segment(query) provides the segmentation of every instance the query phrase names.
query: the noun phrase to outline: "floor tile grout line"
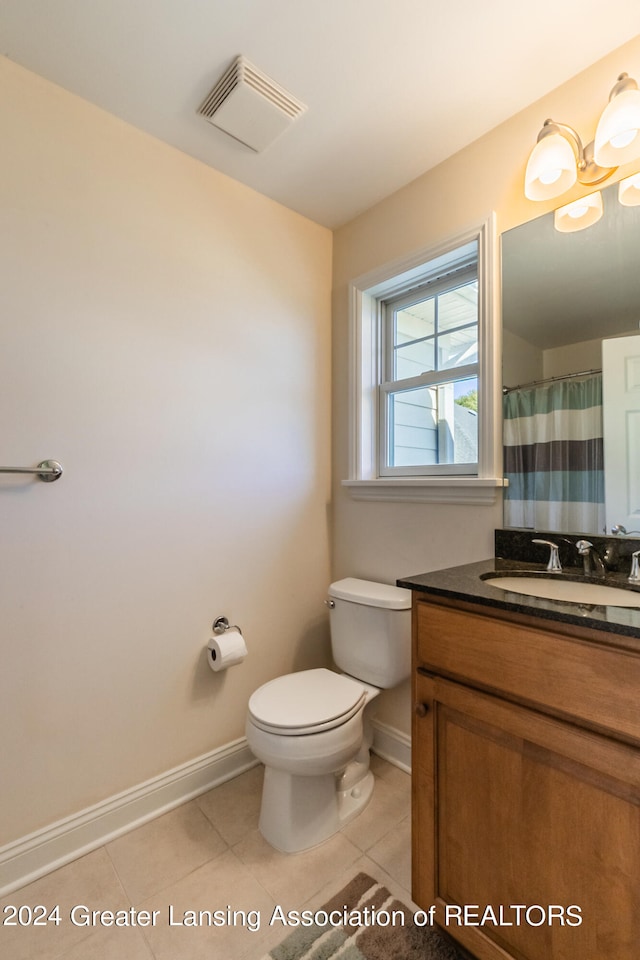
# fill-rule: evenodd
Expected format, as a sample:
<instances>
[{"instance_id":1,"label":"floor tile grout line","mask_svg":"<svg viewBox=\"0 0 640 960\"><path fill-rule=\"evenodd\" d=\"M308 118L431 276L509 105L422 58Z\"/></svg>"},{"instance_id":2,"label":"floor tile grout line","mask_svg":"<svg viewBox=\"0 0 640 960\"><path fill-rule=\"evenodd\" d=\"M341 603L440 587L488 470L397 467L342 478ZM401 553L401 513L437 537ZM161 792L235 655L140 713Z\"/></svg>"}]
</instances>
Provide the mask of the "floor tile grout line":
<instances>
[{"instance_id":1,"label":"floor tile grout line","mask_svg":"<svg viewBox=\"0 0 640 960\"><path fill-rule=\"evenodd\" d=\"M412 903L411 893L406 886L406 857L410 856L409 847L403 855L404 843L395 850L393 844L387 844L387 849L376 849L378 844L383 844L400 826L410 820L409 810L397 819L392 813L387 828L369 848L361 846L366 830L353 833L362 838L360 843L349 834L349 830L357 821L345 825L337 834L347 846L336 848L341 851L338 875L342 882L333 886L333 881L326 877L324 860L319 875L326 878L311 890L304 889L303 901L296 899L295 884L287 873L286 858L280 862L277 855L271 859L263 841L264 852L255 842L253 854L247 839L250 835L259 834L257 823L257 811L259 807L259 785L254 772L251 779L245 782L251 789L244 789L240 784L235 792L229 789L222 795L215 792L229 786L225 783L187 802L193 804L199 815L194 821L202 819L214 833L221 848L177 876L165 874L160 866L161 887L148 895L138 904L133 902L126 883L126 858L121 865L125 871L125 876L121 874L108 843L96 849L95 853L103 856L110 867L117 885L129 907L141 909L203 869L226 855L231 855L260 893L272 904L278 904L281 897L286 909L305 909L312 904L327 899L344 885L348 874L358 872L360 863L367 865L366 872L388 878L385 883L393 882L392 892L401 899ZM388 762L376 760L375 777L384 788L380 792L388 797L398 796L398 805L405 802L410 790L411 778L406 775L406 783L395 775ZM157 960L165 955L162 946L154 940L150 932L141 927L142 938L138 945L141 951L143 942L148 960ZM88 932L61 953L47 954L48 960L65 960L79 956L78 945L92 935ZM179 843L189 835L179 832L188 828L189 820L186 827L177 826L173 835L167 824L166 838L172 836L172 842ZM238 839L229 841L227 837L238 836L245 815L255 825ZM255 960L257 950L262 948L256 944L242 949L242 959ZM244 858L239 847L247 842ZM244 802L243 813L236 809ZM221 797L216 807L215 795ZM389 779L385 779L384 772L390 773ZM145 830L146 824L136 829ZM343 858L344 851L350 852ZM182 860L181 869L186 865ZM394 804L386 802L394 809Z\"/></svg>"}]
</instances>

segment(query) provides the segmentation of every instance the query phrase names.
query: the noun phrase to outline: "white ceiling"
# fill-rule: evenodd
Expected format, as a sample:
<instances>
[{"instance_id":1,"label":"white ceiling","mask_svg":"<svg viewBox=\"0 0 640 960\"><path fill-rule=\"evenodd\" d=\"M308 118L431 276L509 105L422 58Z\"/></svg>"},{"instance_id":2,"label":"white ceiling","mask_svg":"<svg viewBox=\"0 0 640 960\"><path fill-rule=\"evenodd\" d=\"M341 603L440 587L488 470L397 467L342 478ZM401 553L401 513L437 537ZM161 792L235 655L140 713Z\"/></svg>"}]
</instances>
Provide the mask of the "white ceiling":
<instances>
[{"instance_id":1,"label":"white ceiling","mask_svg":"<svg viewBox=\"0 0 640 960\"><path fill-rule=\"evenodd\" d=\"M225 0L0 0L0 53L125 120L321 224L335 228L420 175L640 32L639 0L579 0L535 0L535 4L505 0ZM215 82L239 53L309 107L305 114L263 153L254 153L208 123L195 112Z\"/></svg>"}]
</instances>

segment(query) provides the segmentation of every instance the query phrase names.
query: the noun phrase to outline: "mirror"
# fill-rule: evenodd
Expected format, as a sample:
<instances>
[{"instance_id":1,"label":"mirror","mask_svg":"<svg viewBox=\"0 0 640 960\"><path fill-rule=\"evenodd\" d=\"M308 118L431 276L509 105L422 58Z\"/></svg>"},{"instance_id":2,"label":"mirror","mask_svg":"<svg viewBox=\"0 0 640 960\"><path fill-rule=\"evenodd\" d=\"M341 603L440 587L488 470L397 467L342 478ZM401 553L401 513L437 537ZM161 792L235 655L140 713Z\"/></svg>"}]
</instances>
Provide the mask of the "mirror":
<instances>
[{"instance_id":1,"label":"mirror","mask_svg":"<svg viewBox=\"0 0 640 960\"><path fill-rule=\"evenodd\" d=\"M640 207L625 207L619 203L617 182L602 190L604 212L600 222L575 234L555 231L553 211L502 234L503 387L509 388L541 381L579 381L575 374L602 369L602 339L638 333L640 322ZM561 532L603 533L602 522L586 529L570 521L544 528Z\"/></svg>"}]
</instances>

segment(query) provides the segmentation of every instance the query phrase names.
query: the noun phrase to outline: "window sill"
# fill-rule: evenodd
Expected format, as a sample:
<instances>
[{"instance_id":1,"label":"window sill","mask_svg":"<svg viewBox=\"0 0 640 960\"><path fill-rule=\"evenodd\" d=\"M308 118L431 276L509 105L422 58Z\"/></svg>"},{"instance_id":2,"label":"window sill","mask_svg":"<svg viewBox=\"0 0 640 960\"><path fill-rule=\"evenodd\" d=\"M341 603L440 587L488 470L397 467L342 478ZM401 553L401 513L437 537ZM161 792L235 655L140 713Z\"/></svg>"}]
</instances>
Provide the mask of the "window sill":
<instances>
[{"instance_id":1,"label":"window sill","mask_svg":"<svg viewBox=\"0 0 640 960\"><path fill-rule=\"evenodd\" d=\"M502 478L455 477L455 476L444 477L414 478L381 478L365 480L343 480L342 485L347 487L352 498L356 500L452 503L479 505L491 505L496 503L498 490L506 486L507 482Z\"/></svg>"}]
</instances>

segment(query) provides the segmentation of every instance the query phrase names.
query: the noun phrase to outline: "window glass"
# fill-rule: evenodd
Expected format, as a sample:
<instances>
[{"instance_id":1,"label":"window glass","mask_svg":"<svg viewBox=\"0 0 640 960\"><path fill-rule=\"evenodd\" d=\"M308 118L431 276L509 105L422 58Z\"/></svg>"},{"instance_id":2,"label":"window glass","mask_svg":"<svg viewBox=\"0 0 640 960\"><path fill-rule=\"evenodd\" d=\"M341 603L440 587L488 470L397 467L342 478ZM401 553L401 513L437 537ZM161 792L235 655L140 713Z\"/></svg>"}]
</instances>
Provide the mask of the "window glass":
<instances>
[{"instance_id":1,"label":"window glass","mask_svg":"<svg viewBox=\"0 0 640 960\"><path fill-rule=\"evenodd\" d=\"M425 371L430 371L434 369L435 361L435 339L431 338L426 340L418 340L395 348L395 380L401 380L420 375Z\"/></svg>"},{"instance_id":2,"label":"window glass","mask_svg":"<svg viewBox=\"0 0 640 960\"><path fill-rule=\"evenodd\" d=\"M478 284L476 280L441 295L438 299L438 324L440 332L455 328L471 323L477 322L478 308Z\"/></svg>"},{"instance_id":3,"label":"window glass","mask_svg":"<svg viewBox=\"0 0 640 960\"><path fill-rule=\"evenodd\" d=\"M397 344L430 336L435 333L435 298L430 298L395 311L395 340Z\"/></svg>"},{"instance_id":4,"label":"window glass","mask_svg":"<svg viewBox=\"0 0 640 960\"><path fill-rule=\"evenodd\" d=\"M438 337L438 369L441 370L478 363L478 333L477 324Z\"/></svg>"},{"instance_id":5,"label":"window glass","mask_svg":"<svg viewBox=\"0 0 640 960\"><path fill-rule=\"evenodd\" d=\"M475 464L478 458L477 377L443 383L436 386L417 388L389 393L388 398L389 409L388 462L390 467L413 467L421 465L450 464Z\"/></svg>"},{"instance_id":6,"label":"window glass","mask_svg":"<svg viewBox=\"0 0 640 960\"><path fill-rule=\"evenodd\" d=\"M478 460L478 291L477 264L466 260L463 266L447 271L419 287L384 302L381 310L383 357L382 369L387 372L380 385L380 475L432 473L453 465L459 466L451 472L475 472Z\"/></svg>"}]
</instances>

